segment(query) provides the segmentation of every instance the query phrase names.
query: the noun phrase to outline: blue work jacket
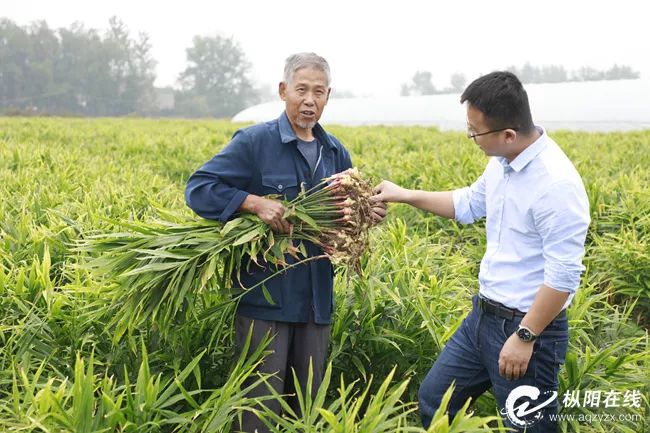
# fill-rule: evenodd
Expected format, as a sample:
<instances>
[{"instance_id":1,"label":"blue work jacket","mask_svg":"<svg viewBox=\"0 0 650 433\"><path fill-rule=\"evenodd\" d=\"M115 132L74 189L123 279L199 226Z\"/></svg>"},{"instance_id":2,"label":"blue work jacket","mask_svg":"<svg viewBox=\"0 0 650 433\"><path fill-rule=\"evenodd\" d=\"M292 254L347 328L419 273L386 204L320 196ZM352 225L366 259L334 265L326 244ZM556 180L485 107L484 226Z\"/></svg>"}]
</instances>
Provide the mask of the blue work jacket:
<instances>
[{"instance_id":1,"label":"blue work jacket","mask_svg":"<svg viewBox=\"0 0 650 433\"><path fill-rule=\"evenodd\" d=\"M225 222L232 218L248 194L262 196L270 194L281 194L289 201L299 194L301 183L307 190L324 178L352 167L349 153L335 137L329 134L318 124L313 129L314 136L322 146L321 157L313 175L308 163L297 147L297 139L285 112L277 119L238 130L226 147L192 175L187 182L185 197L187 205L200 216ZM308 322L311 309L316 324L329 324L334 307L333 288L333 267L328 259L319 259L292 268L272 278L264 284L275 304L270 304L264 296L260 286L251 290L242 297L238 307L239 313L250 318L288 322ZM232 275L233 286L247 288L252 287L275 272L271 266L259 267L254 264L248 267L244 264L239 277ZM323 250L309 242L305 242L309 256L321 255ZM288 254L285 259L290 264L296 261Z\"/></svg>"}]
</instances>

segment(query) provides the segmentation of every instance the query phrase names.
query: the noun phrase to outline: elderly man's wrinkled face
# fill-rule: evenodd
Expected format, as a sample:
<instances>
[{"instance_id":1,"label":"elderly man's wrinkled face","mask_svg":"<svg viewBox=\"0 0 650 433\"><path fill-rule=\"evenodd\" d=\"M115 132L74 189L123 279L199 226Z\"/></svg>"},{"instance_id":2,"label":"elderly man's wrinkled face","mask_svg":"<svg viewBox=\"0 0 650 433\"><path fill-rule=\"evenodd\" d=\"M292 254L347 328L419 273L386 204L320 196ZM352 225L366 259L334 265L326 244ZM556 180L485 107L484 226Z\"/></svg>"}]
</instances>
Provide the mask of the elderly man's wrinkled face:
<instances>
[{"instance_id":1,"label":"elderly man's wrinkled face","mask_svg":"<svg viewBox=\"0 0 650 433\"><path fill-rule=\"evenodd\" d=\"M311 130L320 118L324 108L328 101L330 91L326 73L320 70L312 68L303 68L294 72L291 80L287 83L281 82L279 88L279 92L282 100L285 101L285 109L290 122L297 134L311 134Z\"/></svg>"}]
</instances>

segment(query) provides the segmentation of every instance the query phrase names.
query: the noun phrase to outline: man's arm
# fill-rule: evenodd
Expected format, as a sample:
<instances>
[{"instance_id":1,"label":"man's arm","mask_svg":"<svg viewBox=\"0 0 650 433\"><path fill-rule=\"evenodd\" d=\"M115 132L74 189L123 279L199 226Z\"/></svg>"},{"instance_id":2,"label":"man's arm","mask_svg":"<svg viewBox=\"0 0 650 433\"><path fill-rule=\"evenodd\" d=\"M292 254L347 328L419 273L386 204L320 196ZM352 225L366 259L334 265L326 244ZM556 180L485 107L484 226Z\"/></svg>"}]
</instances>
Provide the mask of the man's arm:
<instances>
[{"instance_id":1,"label":"man's arm","mask_svg":"<svg viewBox=\"0 0 650 433\"><path fill-rule=\"evenodd\" d=\"M247 189L253 174L252 169L254 163L250 149L250 142L246 133L242 131L237 131L227 146L190 176L186 184L185 195L186 204L196 213L204 218L218 220L225 222L238 210L248 195Z\"/></svg>"},{"instance_id":2,"label":"man's arm","mask_svg":"<svg viewBox=\"0 0 650 433\"><path fill-rule=\"evenodd\" d=\"M538 336L548 325L562 310L570 294L569 292L561 291L555 289L543 283L539 289L537 294L531 307L522 320L521 325L528 328Z\"/></svg>"},{"instance_id":3,"label":"man's arm","mask_svg":"<svg viewBox=\"0 0 650 433\"><path fill-rule=\"evenodd\" d=\"M287 233L291 230L291 224L283 217L286 210L285 206L280 201L269 199L252 194L248 194L246 198L242 203L238 210L240 212L251 213L257 215L276 232Z\"/></svg>"},{"instance_id":4,"label":"man's arm","mask_svg":"<svg viewBox=\"0 0 650 433\"><path fill-rule=\"evenodd\" d=\"M385 180L375 187L373 200L384 202L395 202L408 204L422 210L447 218L455 218L454 205L451 191L437 192L414 190L403 188L389 181Z\"/></svg>"},{"instance_id":5,"label":"man's arm","mask_svg":"<svg viewBox=\"0 0 650 433\"><path fill-rule=\"evenodd\" d=\"M532 212L535 225L542 239L542 252L545 260L544 273L544 282L541 286L530 309L521 321L521 325L527 327L538 336L563 308L569 296L577 290L583 269L582 260L584 253L584 245L590 220L588 200L582 184L563 182L552 186L544 195L537 200ZM514 333L505 343L500 354L499 365L501 374L509 379L517 379L525 374L533 349L533 342L522 342Z\"/></svg>"},{"instance_id":6,"label":"man's arm","mask_svg":"<svg viewBox=\"0 0 650 433\"><path fill-rule=\"evenodd\" d=\"M569 296L577 291L584 268L582 261L584 254L584 246L590 220L588 199L585 191L581 184L562 182L551 187L548 192L538 199L532 211L535 224L542 240L542 253L544 257L544 282L541 286L531 307L521 323L531 329L535 334L540 334L552 320L562 309Z\"/></svg>"},{"instance_id":7,"label":"man's arm","mask_svg":"<svg viewBox=\"0 0 650 433\"><path fill-rule=\"evenodd\" d=\"M546 285L542 284L531 307L520 323L538 336L560 312L563 308L570 293L557 290ZM532 355L534 343L522 341L516 334L512 334L506 341L500 353L499 362L499 370L500 374L510 380L515 380L523 376L527 370L528 364Z\"/></svg>"},{"instance_id":8,"label":"man's arm","mask_svg":"<svg viewBox=\"0 0 650 433\"><path fill-rule=\"evenodd\" d=\"M246 191L253 175L254 160L251 149L250 139L244 131L238 131L226 147L198 170L192 174L187 183L185 193L186 204L196 213L204 218L220 220L224 222L231 218L235 212L246 212L256 214L275 231L289 232L290 224L283 217L285 208L280 202L257 196Z\"/></svg>"},{"instance_id":9,"label":"man's arm","mask_svg":"<svg viewBox=\"0 0 650 433\"><path fill-rule=\"evenodd\" d=\"M435 191L411 190L403 188L389 181L382 181L375 189L374 199L386 202L394 202L405 203L418 208L445 218L454 219L464 224L471 223L486 215L484 176L482 174L472 185L468 187L452 191Z\"/></svg>"}]
</instances>

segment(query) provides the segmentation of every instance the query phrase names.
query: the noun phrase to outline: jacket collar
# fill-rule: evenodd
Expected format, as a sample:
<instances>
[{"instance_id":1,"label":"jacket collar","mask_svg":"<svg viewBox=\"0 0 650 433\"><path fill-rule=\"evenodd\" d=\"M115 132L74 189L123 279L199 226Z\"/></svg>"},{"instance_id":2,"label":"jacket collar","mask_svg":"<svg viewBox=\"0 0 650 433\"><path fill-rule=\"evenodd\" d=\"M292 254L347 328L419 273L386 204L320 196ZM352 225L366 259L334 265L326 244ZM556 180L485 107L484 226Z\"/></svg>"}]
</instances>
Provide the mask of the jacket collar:
<instances>
[{"instance_id":1,"label":"jacket collar","mask_svg":"<svg viewBox=\"0 0 650 433\"><path fill-rule=\"evenodd\" d=\"M278 119L279 130L282 143L288 143L297 141L297 137L290 124L286 111L285 110ZM332 149L337 150L336 146L332 142L329 138L329 136L318 122L313 129L313 134L319 141L321 143Z\"/></svg>"}]
</instances>

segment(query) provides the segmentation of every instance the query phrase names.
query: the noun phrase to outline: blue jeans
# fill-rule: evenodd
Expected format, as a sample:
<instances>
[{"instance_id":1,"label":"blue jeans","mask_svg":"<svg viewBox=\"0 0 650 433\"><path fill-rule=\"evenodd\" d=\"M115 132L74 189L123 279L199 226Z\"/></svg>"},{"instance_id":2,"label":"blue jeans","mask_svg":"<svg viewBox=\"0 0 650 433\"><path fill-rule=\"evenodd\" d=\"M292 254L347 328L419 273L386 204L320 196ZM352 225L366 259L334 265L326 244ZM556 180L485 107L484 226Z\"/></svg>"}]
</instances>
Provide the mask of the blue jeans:
<instances>
[{"instance_id":1,"label":"blue jeans","mask_svg":"<svg viewBox=\"0 0 650 433\"><path fill-rule=\"evenodd\" d=\"M468 399L475 399L491 387L501 414L505 414L506 400L512 390L522 385L534 386L543 393L535 399L523 397L514 403L515 407L526 401L530 402L530 409L552 399L552 392L558 390L558 373L560 364L564 363L568 342L568 322L566 317L554 319L534 342L533 353L524 376L517 380L508 380L500 375L498 363L500 351L508 337L515 332L522 318L507 319L482 311L478 306L478 294L473 299L473 308L443 349L421 385L419 391L420 416L424 427L428 428L432 418L439 406L443 395L454 381L455 387L448 408L449 415L451 420ZM527 426L526 432L530 433L539 432L548 433L557 431L557 422L550 419L557 411L560 395L534 414L542 419L531 421L531 414L524 419L517 417L514 422L523 421ZM502 415L505 426L524 432L523 426L512 423L509 416Z\"/></svg>"}]
</instances>

